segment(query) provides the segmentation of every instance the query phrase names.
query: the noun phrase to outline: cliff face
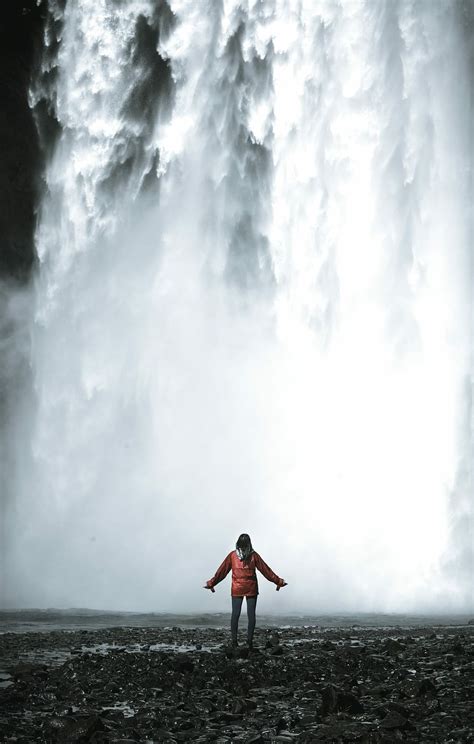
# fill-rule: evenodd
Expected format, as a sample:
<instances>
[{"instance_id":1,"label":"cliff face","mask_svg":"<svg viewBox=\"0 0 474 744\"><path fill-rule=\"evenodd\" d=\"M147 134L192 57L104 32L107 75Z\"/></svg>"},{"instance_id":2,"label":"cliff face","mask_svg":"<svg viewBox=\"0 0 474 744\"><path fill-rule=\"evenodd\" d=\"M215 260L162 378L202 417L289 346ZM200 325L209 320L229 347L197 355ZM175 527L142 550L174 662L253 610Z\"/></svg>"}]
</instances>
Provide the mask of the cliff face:
<instances>
[{"instance_id":1,"label":"cliff face","mask_svg":"<svg viewBox=\"0 0 474 744\"><path fill-rule=\"evenodd\" d=\"M27 442L27 418L22 415L22 405L30 405L32 386L29 358L29 319L31 315L31 294L28 289L28 282L35 262L34 235L37 205L43 167L37 128L28 101L29 84L38 63L46 8L44 1L37 5L36 0L5 0L0 17L0 471L3 475L0 496L0 605L4 600L8 576L7 560L10 540L14 540L14 532L7 518L8 505L14 502L16 491L16 475L22 467L21 458L27 447L17 447L18 441Z\"/></svg>"},{"instance_id":2,"label":"cliff face","mask_svg":"<svg viewBox=\"0 0 474 744\"><path fill-rule=\"evenodd\" d=\"M7 7L2 9L0 21L0 247L0 278L10 278L22 282L28 280L34 261L33 237L35 222L35 209L42 165L37 131L31 110L28 104L28 88L35 66L38 62L46 7L43 0L38 7L36 0L7 0Z\"/></svg>"}]
</instances>

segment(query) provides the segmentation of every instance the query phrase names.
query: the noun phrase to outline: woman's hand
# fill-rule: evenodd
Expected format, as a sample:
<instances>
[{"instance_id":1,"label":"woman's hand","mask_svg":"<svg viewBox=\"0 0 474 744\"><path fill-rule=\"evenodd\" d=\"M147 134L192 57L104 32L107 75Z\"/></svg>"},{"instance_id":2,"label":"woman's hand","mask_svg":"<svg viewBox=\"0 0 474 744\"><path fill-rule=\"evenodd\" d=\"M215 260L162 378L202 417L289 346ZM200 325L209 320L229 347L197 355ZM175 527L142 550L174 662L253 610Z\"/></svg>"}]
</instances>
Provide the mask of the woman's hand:
<instances>
[{"instance_id":1,"label":"woman's hand","mask_svg":"<svg viewBox=\"0 0 474 744\"><path fill-rule=\"evenodd\" d=\"M211 586L208 586L206 583L203 588L211 590L214 594L215 593L215 589Z\"/></svg>"},{"instance_id":2,"label":"woman's hand","mask_svg":"<svg viewBox=\"0 0 474 744\"><path fill-rule=\"evenodd\" d=\"M278 591L283 587L288 585L288 583L287 582L283 580L283 583L281 585L277 585L276 590L277 591Z\"/></svg>"}]
</instances>

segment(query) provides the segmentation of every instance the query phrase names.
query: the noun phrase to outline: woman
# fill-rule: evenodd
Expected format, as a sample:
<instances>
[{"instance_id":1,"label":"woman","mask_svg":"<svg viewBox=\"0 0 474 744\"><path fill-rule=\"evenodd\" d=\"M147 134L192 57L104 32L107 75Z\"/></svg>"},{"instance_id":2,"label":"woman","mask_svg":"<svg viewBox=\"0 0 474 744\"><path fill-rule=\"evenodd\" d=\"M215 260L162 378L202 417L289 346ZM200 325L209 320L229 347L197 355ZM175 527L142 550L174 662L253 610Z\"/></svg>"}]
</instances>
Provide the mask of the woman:
<instances>
[{"instance_id":1,"label":"woman","mask_svg":"<svg viewBox=\"0 0 474 744\"><path fill-rule=\"evenodd\" d=\"M288 583L276 575L253 548L249 535L244 533L239 536L236 545L236 550L229 553L212 578L208 580L204 588L209 589L214 593L214 587L227 576L232 569L232 583L231 590L232 606L231 629L232 646L237 647L237 640L238 624L244 596L247 602L248 630L247 640L249 649L252 649L254 629L256 620L255 616L258 591L258 584L256 574L256 568L270 581L276 584L277 591Z\"/></svg>"}]
</instances>

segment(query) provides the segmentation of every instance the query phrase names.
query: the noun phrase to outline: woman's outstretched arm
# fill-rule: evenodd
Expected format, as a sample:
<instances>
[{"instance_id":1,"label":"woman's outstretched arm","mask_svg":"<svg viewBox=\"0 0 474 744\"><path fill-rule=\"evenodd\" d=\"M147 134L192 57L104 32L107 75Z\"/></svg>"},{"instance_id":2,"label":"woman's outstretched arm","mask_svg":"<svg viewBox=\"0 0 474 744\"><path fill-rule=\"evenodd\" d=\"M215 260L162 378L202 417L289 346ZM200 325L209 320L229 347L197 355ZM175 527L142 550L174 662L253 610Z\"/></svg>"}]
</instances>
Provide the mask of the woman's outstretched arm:
<instances>
[{"instance_id":1,"label":"woman's outstretched arm","mask_svg":"<svg viewBox=\"0 0 474 744\"><path fill-rule=\"evenodd\" d=\"M288 584L281 578L277 576L270 567L266 564L258 553L254 552L255 563L256 567L263 575L266 579L276 584L278 590L282 587Z\"/></svg>"},{"instance_id":2,"label":"woman's outstretched arm","mask_svg":"<svg viewBox=\"0 0 474 744\"><path fill-rule=\"evenodd\" d=\"M231 569L231 554L230 552L217 570L215 574L211 579L206 582L205 588L211 589L211 591L214 591L214 586L223 580L227 575Z\"/></svg>"}]
</instances>

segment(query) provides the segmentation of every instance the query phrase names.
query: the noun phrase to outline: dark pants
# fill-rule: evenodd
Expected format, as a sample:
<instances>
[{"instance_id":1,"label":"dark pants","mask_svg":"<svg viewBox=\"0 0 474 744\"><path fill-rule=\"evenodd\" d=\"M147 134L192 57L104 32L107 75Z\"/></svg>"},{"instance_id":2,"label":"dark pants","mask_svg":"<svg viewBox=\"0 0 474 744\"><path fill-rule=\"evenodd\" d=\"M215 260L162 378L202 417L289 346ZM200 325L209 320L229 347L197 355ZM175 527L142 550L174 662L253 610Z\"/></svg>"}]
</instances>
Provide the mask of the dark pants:
<instances>
[{"instance_id":1,"label":"dark pants","mask_svg":"<svg viewBox=\"0 0 474 744\"><path fill-rule=\"evenodd\" d=\"M250 646L252 644L256 621L256 610L257 596L252 596L250 597L246 597L247 603L248 630L247 635L247 639ZM239 619L241 612L243 597L232 597L231 635L233 645L237 644L237 635Z\"/></svg>"}]
</instances>

